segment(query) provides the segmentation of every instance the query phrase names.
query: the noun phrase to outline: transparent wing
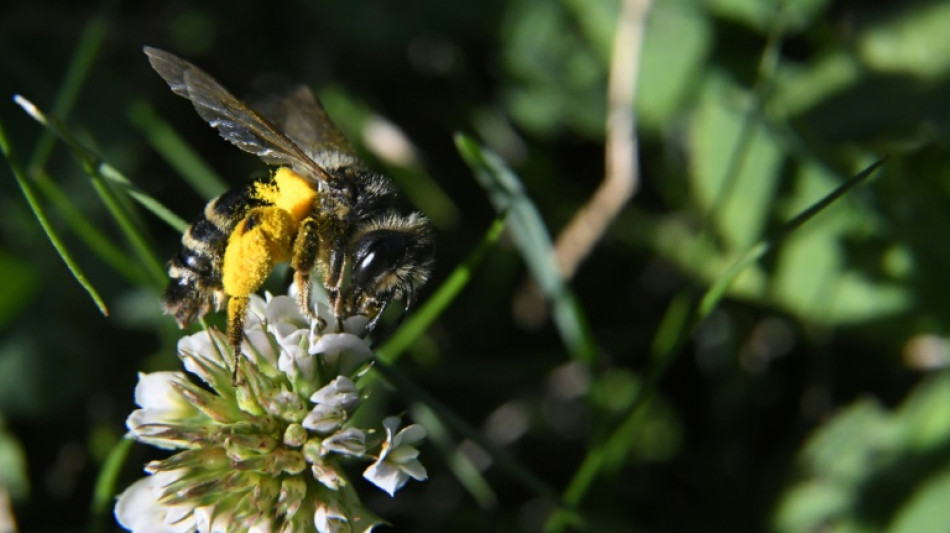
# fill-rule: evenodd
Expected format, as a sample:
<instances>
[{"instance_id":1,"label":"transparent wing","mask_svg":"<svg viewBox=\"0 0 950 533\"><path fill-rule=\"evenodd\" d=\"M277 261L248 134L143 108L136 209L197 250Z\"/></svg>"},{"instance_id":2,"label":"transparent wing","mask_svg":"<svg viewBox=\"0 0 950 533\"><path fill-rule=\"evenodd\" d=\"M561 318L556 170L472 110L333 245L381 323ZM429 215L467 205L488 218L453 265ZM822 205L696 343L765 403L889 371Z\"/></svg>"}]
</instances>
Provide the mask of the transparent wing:
<instances>
[{"instance_id":1,"label":"transparent wing","mask_svg":"<svg viewBox=\"0 0 950 533\"><path fill-rule=\"evenodd\" d=\"M145 51L153 68L168 84L173 92L190 100L201 117L217 130L223 138L245 151L258 156L267 163L289 166L299 173L324 181L333 181L332 177L318 164L293 140L282 132L270 122L230 93L209 75L190 63L170 53L146 46Z\"/></svg>"},{"instance_id":2,"label":"transparent wing","mask_svg":"<svg viewBox=\"0 0 950 533\"><path fill-rule=\"evenodd\" d=\"M269 96L259 102L255 102L255 106L271 123L275 125L299 146L309 157L322 166L330 168L338 155L349 156L354 162L358 162L358 156L343 134L333 123L323 107L307 86L301 85L286 85L277 90L271 90Z\"/></svg>"}]
</instances>

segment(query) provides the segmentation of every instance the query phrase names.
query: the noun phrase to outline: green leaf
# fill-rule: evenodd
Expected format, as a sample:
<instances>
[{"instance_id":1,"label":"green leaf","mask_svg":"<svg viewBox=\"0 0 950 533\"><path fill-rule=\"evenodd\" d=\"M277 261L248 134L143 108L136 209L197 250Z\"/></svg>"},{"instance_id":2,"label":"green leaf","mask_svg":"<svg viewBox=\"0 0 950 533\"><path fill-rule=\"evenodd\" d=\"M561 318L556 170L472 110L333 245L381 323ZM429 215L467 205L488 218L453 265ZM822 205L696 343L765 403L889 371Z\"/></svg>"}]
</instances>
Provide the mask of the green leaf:
<instances>
[{"instance_id":1,"label":"green leaf","mask_svg":"<svg viewBox=\"0 0 950 533\"><path fill-rule=\"evenodd\" d=\"M101 163L98 169L102 177L110 182L115 188L133 199L154 215L179 233L183 233L189 224L162 204L130 182L122 173L107 163Z\"/></svg>"},{"instance_id":2,"label":"green leaf","mask_svg":"<svg viewBox=\"0 0 950 533\"><path fill-rule=\"evenodd\" d=\"M904 441L909 451L925 453L929 450L937 449L950 443L950 419L947 415L947 407L950 403L950 376L945 373L936 378L926 381L907 398L897 414L895 424L904 436Z\"/></svg>"},{"instance_id":3,"label":"green leaf","mask_svg":"<svg viewBox=\"0 0 950 533\"><path fill-rule=\"evenodd\" d=\"M838 413L834 418L816 431L800 454L800 479L785 492L774 518L776 530L782 532L811 531L818 527L835 531L899 531L903 532L940 531L950 522L950 509L946 504L950 491L950 428L945 408L950 400L950 374L945 372L927 379L917 386L897 410L888 413L872 400L862 400Z\"/></svg>"},{"instance_id":4,"label":"green leaf","mask_svg":"<svg viewBox=\"0 0 950 533\"><path fill-rule=\"evenodd\" d=\"M813 435L801 453L800 460L804 465L803 479L787 492L775 514L775 528L781 532L793 532L808 531L825 524L838 524L850 522L849 515L856 503L855 499L861 483L866 476L871 474L875 460L875 454L886 453L895 437L888 425L884 414L875 402L864 400L840 412L833 419Z\"/></svg>"},{"instance_id":5,"label":"green leaf","mask_svg":"<svg viewBox=\"0 0 950 533\"><path fill-rule=\"evenodd\" d=\"M769 101L769 109L781 117L793 117L821 104L852 87L862 79L863 72L860 64L852 54L843 50L834 50L807 63L799 65L791 64L783 64L776 77Z\"/></svg>"},{"instance_id":6,"label":"green leaf","mask_svg":"<svg viewBox=\"0 0 950 533\"><path fill-rule=\"evenodd\" d=\"M743 23L762 32L766 32L778 16L781 20L781 24L790 29L799 29L807 27L818 16L824 11L828 2L827 0L705 0L705 4L710 10L718 15Z\"/></svg>"},{"instance_id":7,"label":"green leaf","mask_svg":"<svg viewBox=\"0 0 950 533\"><path fill-rule=\"evenodd\" d=\"M581 16L569 11L569 6L580 2L568 0L569 5L543 0L519 0L510 4L500 30L502 42L502 65L511 75L502 97L508 114L523 127L539 135L549 136L562 129L568 129L592 138L603 138L606 109L606 68L613 28L600 22L605 19L604 14L617 8L601 1L592 8L584 1L585 8L595 12ZM584 31L602 34L601 38L593 39Z\"/></svg>"},{"instance_id":8,"label":"green leaf","mask_svg":"<svg viewBox=\"0 0 950 533\"><path fill-rule=\"evenodd\" d=\"M35 168L33 172L33 182L69 227L97 257L126 279L136 284L146 282L146 275L140 264L128 257L122 249L107 235L96 227L92 221L42 168Z\"/></svg>"},{"instance_id":9,"label":"green leaf","mask_svg":"<svg viewBox=\"0 0 950 533\"><path fill-rule=\"evenodd\" d=\"M914 533L944 530L950 522L950 495L950 468L946 468L936 473L914 491L901 509L888 529L889 533Z\"/></svg>"},{"instance_id":10,"label":"green leaf","mask_svg":"<svg viewBox=\"0 0 950 533\"><path fill-rule=\"evenodd\" d=\"M703 74L712 39L711 20L692 2L665 1L652 3L647 21L643 44L635 103L638 125L641 129L659 131L669 127L674 114L678 112Z\"/></svg>"},{"instance_id":11,"label":"green leaf","mask_svg":"<svg viewBox=\"0 0 950 533\"><path fill-rule=\"evenodd\" d=\"M620 14L620 5L622 0L562 0L562 4L566 7L577 22L584 35L598 55L603 64L609 64L617 20Z\"/></svg>"},{"instance_id":12,"label":"green leaf","mask_svg":"<svg viewBox=\"0 0 950 533\"><path fill-rule=\"evenodd\" d=\"M924 78L933 79L945 77L950 67L950 34L947 30L950 25L950 2L920 2L916 6L900 11L897 16L884 17L860 34L857 41L857 53L865 65L872 69L892 74L908 74Z\"/></svg>"}]
</instances>

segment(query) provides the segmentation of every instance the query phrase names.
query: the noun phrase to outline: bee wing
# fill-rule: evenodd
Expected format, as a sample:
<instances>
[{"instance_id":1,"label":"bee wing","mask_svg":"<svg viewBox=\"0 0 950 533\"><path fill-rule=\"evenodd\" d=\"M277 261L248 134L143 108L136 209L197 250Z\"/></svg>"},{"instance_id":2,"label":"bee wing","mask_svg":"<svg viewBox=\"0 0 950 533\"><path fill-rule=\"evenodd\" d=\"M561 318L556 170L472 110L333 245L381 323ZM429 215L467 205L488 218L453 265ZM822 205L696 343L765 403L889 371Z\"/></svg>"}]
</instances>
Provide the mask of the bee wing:
<instances>
[{"instance_id":1,"label":"bee wing","mask_svg":"<svg viewBox=\"0 0 950 533\"><path fill-rule=\"evenodd\" d=\"M291 85L282 87L279 91L271 91L270 95L255 105L257 109L307 153L310 158L325 168L332 168L338 165L337 161L340 155L348 156L352 165L359 162L356 152L340 130L334 124L320 102L316 98L306 85Z\"/></svg>"},{"instance_id":2,"label":"bee wing","mask_svg":"<svg viewBox=\"0 0 950 533\"><path fill-rule=\"evenodd\" d=\"M153 68L168 84L173 92L190 100L201 117L217 130L223 138L245 151L258 156L267 163L288 166L299 172L323 181L333 181L332 177L291 139L258 113L232 95L208 74L190 63L170 53L146 46L145 51Z\"/></svg>"}]
</instances>

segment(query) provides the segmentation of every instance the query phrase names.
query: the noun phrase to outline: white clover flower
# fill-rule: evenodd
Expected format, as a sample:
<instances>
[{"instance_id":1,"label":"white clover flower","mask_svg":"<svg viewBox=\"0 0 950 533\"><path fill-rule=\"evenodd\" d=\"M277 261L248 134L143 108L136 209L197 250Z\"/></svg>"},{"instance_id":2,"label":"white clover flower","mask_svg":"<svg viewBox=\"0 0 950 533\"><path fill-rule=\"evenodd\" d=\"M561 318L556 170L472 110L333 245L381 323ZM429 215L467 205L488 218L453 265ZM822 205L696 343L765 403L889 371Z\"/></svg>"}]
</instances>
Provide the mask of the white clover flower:
<instances>
[{"instance_id":1,"label":"white clover flower","mask_svg":"<svg viewBox=\"0 0 950 533\"><path fill-rule=\"evenodd\" d=\"M367 430L353 427L351 419L361 400L355 374L370 362L373 354L360 336L366 324L364 316L346 319L340 332L324 303L314 309L326 320L325 332L300 312L293 297L268 295L266 300L252 295L247 316L241 363L242 384L232 385L230 349L224 335L211 329L181 338L177 347L185 369L204 384L200 385L183 372L141 374L134 394L138 408L126 420L131 438L178 453L145 466L148 476L133 483L118 498L114 512L120 525L136 533L245 531L262 532L366 532L383 522L361 503L342 466L344 461L377 459L363 476L391 494L412 477L418 480L427 478L414 446L426 433L415 424L397 433L398 419L385 419L386 441L368 449Z\"/></svg>"},{"instance_id":2,"label":"white clover flower","mask_svg":"<svg viewBox=\"0 0 950 533\"><path fill-rule=\"evenodd\" d=\"M404 485L410 477L419 481L427 480L427 472L423 465L418 461L419 450L413 446L426 437L425 429L417 423L409 426L396 433L399 426L399 419L395 417L388 417L383 422L387 435L378 459L364 471L363 476L383 490L393 496L396 491Z\"/></svg>"},{"instance_id":3,"label":"white clover flower","mask_svg":"<svg viewBox=\"0 0 950 533\"><path fill-rule=\"evenodd\" d=\"M116 518L120 525L130 530L145 533L174 532L181 533L195 530L195 519L192 506L184 505L163 505L159 503L163 487L175 481L180 472L168 471L140 479L127 488L119 497L115 511Z\"/></svg>"},{"instance_id":4,"label":"white clover flower","mask_svg":"<svg viewBox=\"0 0 950 533\"><path fill-rule=\"evenodd\" d=\"M317 405L308 413L301 426L321 434L328 434L341 427L356 407L359 401L359 396L355 383L343 376L338 376L335 380L312 395L309 399Z\"/></svg>"}]
</instances>

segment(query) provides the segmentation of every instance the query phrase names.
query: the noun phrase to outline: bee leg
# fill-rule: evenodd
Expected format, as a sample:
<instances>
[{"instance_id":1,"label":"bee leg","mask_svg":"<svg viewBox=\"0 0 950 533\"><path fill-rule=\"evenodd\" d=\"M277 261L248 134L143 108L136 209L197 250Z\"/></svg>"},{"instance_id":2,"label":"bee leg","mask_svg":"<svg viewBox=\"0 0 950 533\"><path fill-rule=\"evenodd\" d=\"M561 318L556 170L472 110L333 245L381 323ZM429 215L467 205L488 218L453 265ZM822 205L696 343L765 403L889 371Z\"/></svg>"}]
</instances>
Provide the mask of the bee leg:
<instances>
[{"instance_id":1,"label":"bee leg","mask_svg":"<svg viewBox=\"0 0 950 533\"><path fill-rule=\"evenodd\" d=\"M414 303L414 292L411 290L406 292L405 297L404 295L405 301L404 312L398 315L392 325L392 327L394 330L400 326L408 314L408 312Z\"/></svg>"},{"instance_id":2,"label":"bee leg","mask_svg":"<svg viewBox=\"0 0 950 533\"><path fill-rule=\"evenodd\" d=\"M346 243L344 239L336 236L329 249L326 277L324 283L327 290L328 298L328 302L337 322L338 329L342 332L343 328L344 309L345 304L342 292L343 276L346 261L345 256Z\"/></svg>"},{"instance_id":3,"label":"bee leg","mask_svg":"<svg viewBox=\"0 0 950 533\"><path fill-rule=\"evenodd\" d=\"M317 315L310 301L311 291L311 273L315 266L320 248L319 229L318 221L312 217L308 217L301 222L293 245L291 265L295 272L294 278L298 291L298 305L302 311L312 318L318 321L320 331L326 327L325 321Z\"/></svg>"},{"instance_id":4,"label":"bee leg","mask_svg":"<svg viewBox=\"0 0 950 533\"><path fill-rule=\"evenodd\" d=\"M300 270L296 270L294 277L295 284L298 288L297 303L301 311L311 318L318 322L318 328L321 332L326 326L326 321L318 315L311 304L311 276L309 271Z\"/></svg>"},{"instance_id":5,"label":"bee leg","mask_svg":"<svg viewBox=\"0 0 950 533\"><path fill-rule=\"evenodd\" d=\"M404 297L405 301L405 306L404 308L405 312L408 312L412 306L414 302L414 290L407 290Z\"/></svg>"},{"instance_id":6,"label":"bee leg","mask_svg":"<svg viewBox=\"0 0 950 533\"><path fill-rule=\"evenodd\" d=\"M366 334L372 333L378 325L384 312L393 300L393 295L389 294L378 298L369 298L363 302L361 309L364 314L369 315L371 305L377 308L366 328ZM405 302L404 312L396 316L394 321L387 326L387 334L395 330L402 324L414 302L414 292L410 290L406 292L404 296Z\"/></svg>"},{"instance_id":7,"label":"bee leg","mask_svg":"<svg viewBox=\"0 0 950 533\"><path fill-rule=\"evenodd\" d=\"M352 286L352 292L348 304L348 308L354 312L365 316L370 320L364 330L365 334L369 334L375 326L378 321L379 314L376 307L378 304L376 298L368 295L358 285Z\"/></svg>"},{"instance_id":8,"label":"bee leg","mask_svg":"<svg viewBox=\"0 0 950 533\"><path fill-rule=\"evenodd\" d=\"M222 262L222 284L224 292L231 296L228 305L228 340L235 353L233 381L237 384L240 356L240 347L244 337L244 323L250 295L261 287L277 262L286 260L290 247L293 223L287 211L274 207L253 208L233 231L229 238Z\"/></svg>"},{"instance_id":9,"label":"bee leg","mask_svg":"<svg viewBox=\"0 0 950 533\"><path fill-rule=\"evenodd\" d=\"M228 304L228 318L227 331L228 341L234 352L234 357L232 371L232 384L235 385L239 384L239 369L241 358L241 346L244 336L243 328L249 300L248 296L237 296L230 298Z\"/></svg>"},{"instance_id":10,"label":"bee leg","mask_svg":"<svg viewBox=\"0 0 950 533\"><path fill-rule=\"evenodd\" d=\"M375 314L367 325L366 328L366 334L370 333L376 328L379 323L384 312L390 302L390 298L386 298L379 302L379 307Z\"/></svg>"},{"instance_id":11,"label":"bee leg","mask_svg":"<svg viewBox=\"0 0 950 533\"><path fill-rule=\"evenodd\" d=\"M363 297L364 292L362 290L359 286L354 286L352 289L352 293L348 305L348 309L358 310L362 314L366 315L366 304Z\"/></svg>"}]
</instances>

